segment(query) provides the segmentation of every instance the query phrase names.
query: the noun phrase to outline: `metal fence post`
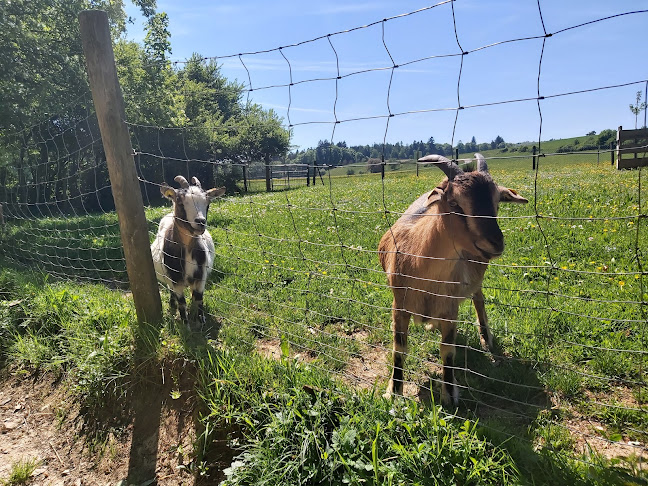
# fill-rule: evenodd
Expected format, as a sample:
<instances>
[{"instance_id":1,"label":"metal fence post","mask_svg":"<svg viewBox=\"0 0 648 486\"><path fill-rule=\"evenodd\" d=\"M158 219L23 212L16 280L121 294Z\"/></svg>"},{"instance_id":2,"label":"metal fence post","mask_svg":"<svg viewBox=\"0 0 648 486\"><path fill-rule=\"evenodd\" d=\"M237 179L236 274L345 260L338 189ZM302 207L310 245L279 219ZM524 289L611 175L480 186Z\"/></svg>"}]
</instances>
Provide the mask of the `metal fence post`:
<instances>
[{"instance_id":1,"label":"metal fence post","mask_svg":"<svg viewBox=\"0 0 648 486\"><path fill-rule=\"evenodd\" d=\"M92 94L104 148L115 205L118 216L121 237L129 280L139 324L141 330L145 330L145 324L158 325L162 322L162 309L159 291L151 255L148 228L128 130L125 123L125 110L122 94L117 75L107 14L98 10L86 10L79 14L81 36Z\"/></svg>"}]
</instances>

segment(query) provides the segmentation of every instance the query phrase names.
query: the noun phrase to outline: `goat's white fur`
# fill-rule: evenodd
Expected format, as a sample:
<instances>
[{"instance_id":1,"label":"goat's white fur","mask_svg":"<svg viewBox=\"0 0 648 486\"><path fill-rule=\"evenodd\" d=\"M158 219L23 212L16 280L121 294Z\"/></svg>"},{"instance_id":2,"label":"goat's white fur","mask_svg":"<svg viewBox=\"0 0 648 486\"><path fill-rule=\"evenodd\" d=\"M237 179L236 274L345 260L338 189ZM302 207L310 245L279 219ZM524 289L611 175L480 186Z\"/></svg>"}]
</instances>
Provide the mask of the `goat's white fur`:
<instances>
[{"instance_id":1,"label":"goat's white fur","mask_svg":"<svg viewBox=\"0 0 648 486\"><path fill-rule=\"evenodd\" d=\"M173 313L177 306L182 319L187 323L186 304L184 296L184 289L189 286L192 291L192 311L196 310L199 321L204 322L204 314L202 301L207 279L213 266L215 250L213 239L206 229L206 217L210 202L225 193L225 188L203 190L197 178L193 177L191 186L184 177L178 176L174 179L182 186L177 191L164 183L161 187L162 195L173 202L173 211L161 219L156 237L151 246L151 251L158 280L167 286L171 292L170 308Z\"/></svg>"}]
</instances>

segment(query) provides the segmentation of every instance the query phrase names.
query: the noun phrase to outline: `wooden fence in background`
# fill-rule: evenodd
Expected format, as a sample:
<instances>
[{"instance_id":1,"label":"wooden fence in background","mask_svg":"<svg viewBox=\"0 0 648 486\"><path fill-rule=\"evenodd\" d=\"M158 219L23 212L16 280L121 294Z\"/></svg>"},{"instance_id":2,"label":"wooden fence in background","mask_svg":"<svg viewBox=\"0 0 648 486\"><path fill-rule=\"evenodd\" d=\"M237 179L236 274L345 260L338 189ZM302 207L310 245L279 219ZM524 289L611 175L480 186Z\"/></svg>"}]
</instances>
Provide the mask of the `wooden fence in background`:
<instances>
[{"instance_id":1,"label":"wooden fence in background","mask_svg":"<svg viewBox=\"0 0 648 486\"><path fill-rule=\"evenodd\" d=\"M620 125L617 133L616 156L616 169L623 169L634 168L648 165L648 128L629 130L623 130Z\"/></svg>"}]
</instances>

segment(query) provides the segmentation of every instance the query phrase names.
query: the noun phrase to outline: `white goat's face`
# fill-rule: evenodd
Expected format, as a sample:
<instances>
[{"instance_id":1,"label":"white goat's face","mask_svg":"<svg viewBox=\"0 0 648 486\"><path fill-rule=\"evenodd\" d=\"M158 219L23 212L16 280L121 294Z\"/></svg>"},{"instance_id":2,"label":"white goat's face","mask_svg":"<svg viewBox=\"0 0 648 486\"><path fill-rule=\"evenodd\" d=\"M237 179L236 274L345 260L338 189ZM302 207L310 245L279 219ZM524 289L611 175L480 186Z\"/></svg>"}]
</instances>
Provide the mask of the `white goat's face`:
<instances>
[{"instance_id":1,"label":"white goat's face","mask_svg":"<svg viewBox=\"0 0 648 486\"><path fill-rule=\"evenodd\" d=\"M192 186L187 189L181 189L176 192L176 217L182 219L191 226L193 234L203 234L206 228L206 218L209 207L210 201L203 190L195 186Z\"/></svg>"},{"instance_id":2,"label":"white goat's face","mask_svg":"<svg viewBox=\"0 0 648 486\"><path fill-rule=\"evenodd\" d=\"M466 231L457 231L454 236L458 247L487 260L500 256L504 249L504 239L496 218L500 201L526 203L527 200L517 195L515 191L496 184L487 172L465 172L456 176L447 186L442 199L447 205L447 209L458 219L457 224Z\"/></svg>"},{"instance_id":3,"label":"white goat's face","mask_svg":"<svg viewBox=\"0 0 648 486\"><path fill-rule=\"evenodd\" d=\"M176 223L189 232L194 235L200 235L204 233L206 229L207 215L210 203L214 199L224 194L226 188L215 188L204 192L195 176L192 180L195 185L189 185L183 177L179 176L175 178L183 187L179 189L174 189L165 184L161 186L161 191L163 196L173 201L174 205L174 214Z\"/></svg>"}]
</instances>

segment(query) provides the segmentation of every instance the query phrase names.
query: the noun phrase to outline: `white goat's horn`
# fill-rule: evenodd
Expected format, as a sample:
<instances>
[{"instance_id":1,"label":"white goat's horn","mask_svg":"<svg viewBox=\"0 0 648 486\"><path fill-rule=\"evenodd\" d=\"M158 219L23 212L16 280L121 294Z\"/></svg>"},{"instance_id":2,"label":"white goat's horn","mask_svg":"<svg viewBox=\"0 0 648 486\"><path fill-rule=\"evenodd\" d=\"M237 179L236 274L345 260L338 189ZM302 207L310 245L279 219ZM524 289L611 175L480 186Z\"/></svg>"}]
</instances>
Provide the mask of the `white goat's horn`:
<instances>
[{"instance_id":1,"label":"white goat's horn","mask_svg":"<svg viewBox=\"0 0 648 486\"><path fill-rule=\"evenodd\" d=\"M192 184L202 189L202 187L200 182L194 175L191 180Z\"/></svg>"},{"instance_id":2,"label":"white goat's horn","mask_svg":"<svg viewBox=\"0 0 648 486\"><path fill-rule=\"evenodd\" d=\"M477 171L479 172L483 172L487 173L488 171L488 167L486 161L484 157L481 153L475 153L475 156L477 160Z\"/></svg>"},{"instance_id":3,"label":"white goat's horn","mask_svg":"<svg viewBox=\"0 0 648 486\"><path fill-rule=\"evenodd\" d=\"M449 159L443 156L435 154L433 154L418 159L418 162L429 162L433 163L441 169L446 175L451 182L457 175L463 174L463 170L455 163Z\"/></svg>"},{"instance_id":4,"label":"white goat's horn","mask_svg":"<svg viewBox=\"0 0 648 486\"><path fill-rule=\"evenodd\" d=\"M188 188L189 188L189 184L186 179L186 178L180 175L179 175L174 178L174 179L176 182L180 184L181 188L185 189Z\"/></svg>"}]
</instances>

